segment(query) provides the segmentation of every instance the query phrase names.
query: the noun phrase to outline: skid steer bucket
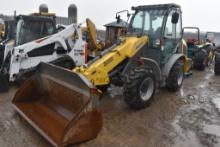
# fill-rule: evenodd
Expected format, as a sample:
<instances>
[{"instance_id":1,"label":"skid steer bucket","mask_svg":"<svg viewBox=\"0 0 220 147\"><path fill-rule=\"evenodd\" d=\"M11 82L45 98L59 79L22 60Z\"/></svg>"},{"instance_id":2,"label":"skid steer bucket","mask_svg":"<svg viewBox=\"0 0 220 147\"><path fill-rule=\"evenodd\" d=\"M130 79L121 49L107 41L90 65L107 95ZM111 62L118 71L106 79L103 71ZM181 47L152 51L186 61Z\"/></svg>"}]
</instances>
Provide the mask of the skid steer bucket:
<instances>
[{"instance_id":1,"label":"skid steer bucket","mask_svg":"<svg viewBox=\"0 0 220 147\"><path fill-rule=\"evenodd\" d=\"M56 66L44 63L41 63L37 68L36 73L23 84L18 90L12 102L15 109L21 116L25 119L44 137L51 143L55 146L65 146L65 145L77 143L91 139L96 137L102 126L102 116L98 106L100 93L96 89L86 78L81 75Z\"/></svg>"}]
</instances>

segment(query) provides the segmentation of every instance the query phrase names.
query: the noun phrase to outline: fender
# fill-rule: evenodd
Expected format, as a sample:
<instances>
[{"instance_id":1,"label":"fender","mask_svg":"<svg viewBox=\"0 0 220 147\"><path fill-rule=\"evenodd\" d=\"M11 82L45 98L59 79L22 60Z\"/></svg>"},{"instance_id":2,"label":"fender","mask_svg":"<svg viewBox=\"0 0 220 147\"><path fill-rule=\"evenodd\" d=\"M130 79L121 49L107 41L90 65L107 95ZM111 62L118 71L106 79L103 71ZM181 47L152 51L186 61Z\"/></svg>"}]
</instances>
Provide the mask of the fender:
<instances>
[{"instance_id":1,"label":"fender","mask_svg":"<svg viewBox=\"0 0 220 147\"><path fill-rule=\"evenodd\" d=\"M170 58L169 60L162 69L162 75L166 77L166 79L169 75L171 69L176 62L177 60L182 59L184 60L184 65L186 62L186 58L183 54L177 53L178 54L173 54Z\"/></svg>"},{"instance_id":2,"label":"fender","mask_svg":"<svg viewBox=\"0 0 220 147\"><path fill-rule=\"evenodd\" d=\"M156 80L159 81L162 79L162 76L160 67L156 61L149 58L147 58L141 57L142 60L144 60L144 64L152 68L155 75Z\"/></svg>"},{"instance_id":3,"label":"fender","mask_svg":"<svg viewBox=\"0 0 220 147\"><path fill-rule=\"evenodd\" d=\"M141 57L140 58L143 62L144 60L144 65L146 65L152 68L152 69L155 74L156 81L160 81L162 79L162 75L161 72L160 67L157 62L149 58ZM134 64L137 62L133 60L135 59L133 58L131 58L128 62L123 70L122 75L123 75L129 71L129 69L135 66Z\"/></svg>"}]
</instances>

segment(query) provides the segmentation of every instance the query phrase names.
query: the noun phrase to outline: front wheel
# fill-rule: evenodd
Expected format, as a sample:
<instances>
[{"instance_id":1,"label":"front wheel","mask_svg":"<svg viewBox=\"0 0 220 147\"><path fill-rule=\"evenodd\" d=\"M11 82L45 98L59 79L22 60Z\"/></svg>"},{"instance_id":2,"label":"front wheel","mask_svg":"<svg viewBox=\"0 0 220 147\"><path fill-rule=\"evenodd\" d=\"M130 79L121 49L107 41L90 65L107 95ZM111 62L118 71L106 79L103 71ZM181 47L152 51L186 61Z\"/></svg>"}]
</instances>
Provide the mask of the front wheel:
<instances>
[{"instance_id":1,"label":"front wheel","mask_svg":"<svg viewBox=\"0 0 220 147\"><path fill-rule=\"evenodd\" d=\"M8 74L4 74L0 73L0 92L7 92L9 89L9 75Z\"/></svg>"},{"instance_id":2,"label":"front wheel","mask_svg":"<svg viewBox=\"0 0 220 147\"><path fill-rule=\"evenodd\" d=\"M183 65L181 62L182 61L177 61L173 66L171 70L170 71L169 75L166 82L166 86L168 90L174 92L178 90L182 85L183 79L184 78Z\"/></svg>"},{"instance_id":3,"label":"front wheel","mask_svg":"<svg viewBox=\"0 0 220 147\"><path fill-rule=\"evenodd\" d=\"M156 87L156 82L155 77L153 74L152 70L148 68L138 67L132 70L125 76L124 89L125 102L129 105L130 108L138 110L145 108L149 105L154 95Z\"/></svg>"}]
</instances>

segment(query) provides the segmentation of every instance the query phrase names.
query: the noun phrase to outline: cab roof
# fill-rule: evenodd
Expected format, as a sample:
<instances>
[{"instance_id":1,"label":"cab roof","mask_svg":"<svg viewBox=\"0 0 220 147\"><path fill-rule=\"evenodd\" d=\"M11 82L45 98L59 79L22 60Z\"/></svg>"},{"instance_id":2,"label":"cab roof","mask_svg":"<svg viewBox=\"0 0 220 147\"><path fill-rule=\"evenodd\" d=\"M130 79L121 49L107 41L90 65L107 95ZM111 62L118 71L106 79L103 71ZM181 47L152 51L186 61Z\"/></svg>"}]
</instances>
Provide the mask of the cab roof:
<instances>
[{"instance_id":1,"label":"cab roof","mask_svg":"<svg viewBox=\"0 0 220 147\"><path fill-rule=\"evenodd\" d=\"M16 20L23 19L29 21L27 20L34 21L51 21L55 20L55 17L47 16L39 16L25 15L18 15L17 17L16 15Z\"/></svg>"},{"instance_id":2,"label":"cab roof","mask_svg":"<svg viewBox=\"0 0 220 147\"><path fill-rule=\"evenodd\" d=\"M181 6L180 5L173 3L168 3L170 4L165 4L151 5L143 5L135 7L132 7L132 10L136 10L134 11L139 10L152 10L153 9L158 10L156 9L160 10L164 10L174 8L179 8L180 10Z\"/></svg>"}]
</instances>

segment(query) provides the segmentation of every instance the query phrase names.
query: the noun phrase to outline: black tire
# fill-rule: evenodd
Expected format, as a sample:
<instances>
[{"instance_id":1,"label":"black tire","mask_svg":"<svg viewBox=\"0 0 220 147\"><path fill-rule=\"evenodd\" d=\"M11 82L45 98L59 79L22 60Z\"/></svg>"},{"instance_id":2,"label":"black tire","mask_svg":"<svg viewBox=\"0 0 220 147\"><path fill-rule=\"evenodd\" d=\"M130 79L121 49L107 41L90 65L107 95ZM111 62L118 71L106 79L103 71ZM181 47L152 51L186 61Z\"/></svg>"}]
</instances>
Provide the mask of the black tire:
<instances>
[{"instance_id":1,"label":"black tire","mask_svg":"<svg viewBox=\"0 0 220 147\"><path fill-rule=\"evenodd\" d=\"M206 65L207 61L207 53L206 55L205 51L199 50L201 51L196 51L198 52L194 53L194 57L193 64L194 69L199 70L205 70Z\"/></svg>"},{"instance_id":2,"label":"black tire","mask_svg":"<svg viewBox=\"0 0 220 147\"><path fill-rule=\"evenodd\" d=\"M10 66L11 53L8 53L6 58L2 65L2 67L0 73L0 92L7 92L9 90L10 86L9 79L9 75L8 73Z\"/></svg>"},{"instance_id":3,"label":"black tire","mask_svg":"<svg viewBox=\"0 0 220 147\"><path fill-rule=\"evenodd\" d=\"M145 108L149 105L154 95L156 88L156 82L155 77L151 69L148 68L138 67L133 69L125 76L124 81L124 86L123 84L124 90L125 102L127 103L130 108L138 110ZM147 98L147 99L144 98L148 97Z\"/></svg>"},{"instance_id":4,"label":"black tire","mask_svg":"<svg viewBox=\"0 0 220 147\"><path fill-rule=\"evenodd\" d=\"M184 75L183 68L183 63L181 61L177 61L173 66L170 71L169 75L166 81L166 86L168 90L172 92L176 92L182 85Z\"/></svg>"},{"instance_id":5,"label":"black tire","mask_svg":"<svg viewBox=\"0 0 220 147\"><path fill-rule=\"evenodd\" d=\"M8 91L10 86L9 83L9 78L8 74L4 74L0 73L0 92L7 92Z\"/></svg>"},{"instance_id":6,"label":"black tire","mask_svg":"<svg viewBox=\"0 0 220 147\"><path fill-rule=\"evenodd\" d=\"M214 69L215 75L220 75L220 53L218 54L216 54L215 57L215 64Z\"/></svg>"}]
</instances>

